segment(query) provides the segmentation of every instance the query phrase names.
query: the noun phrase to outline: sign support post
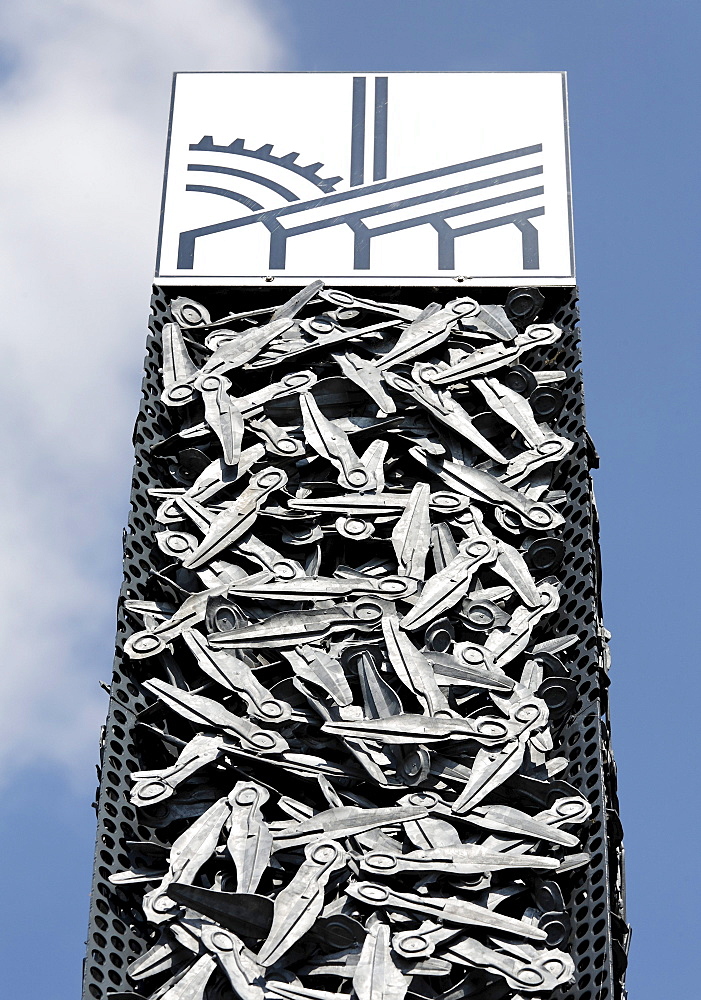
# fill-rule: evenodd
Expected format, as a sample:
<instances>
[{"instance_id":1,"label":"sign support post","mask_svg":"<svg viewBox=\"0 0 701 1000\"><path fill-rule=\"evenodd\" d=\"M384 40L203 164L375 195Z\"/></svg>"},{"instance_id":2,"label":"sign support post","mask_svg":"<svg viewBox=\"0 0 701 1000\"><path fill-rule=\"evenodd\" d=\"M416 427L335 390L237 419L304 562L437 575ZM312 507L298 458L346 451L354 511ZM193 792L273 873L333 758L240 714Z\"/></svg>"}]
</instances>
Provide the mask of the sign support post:
<instances>
[{"instance_id":1,"label":"sign support post","mask_svg":"<svg viewBox=\"0 0 701 1000\"><path fill-rule=\"evenodd\" d=\"M558 997L579 1000L622 998L627 941L621 836L608 718L608 636L601 617L597 519L589 473L598 461L585 428L574 275L564 74L233 74L176 74L142 403L134 432L135 464L109 713L102 740L97 843L83 999L246 1000Z\"/></svg>"}]
</instances>

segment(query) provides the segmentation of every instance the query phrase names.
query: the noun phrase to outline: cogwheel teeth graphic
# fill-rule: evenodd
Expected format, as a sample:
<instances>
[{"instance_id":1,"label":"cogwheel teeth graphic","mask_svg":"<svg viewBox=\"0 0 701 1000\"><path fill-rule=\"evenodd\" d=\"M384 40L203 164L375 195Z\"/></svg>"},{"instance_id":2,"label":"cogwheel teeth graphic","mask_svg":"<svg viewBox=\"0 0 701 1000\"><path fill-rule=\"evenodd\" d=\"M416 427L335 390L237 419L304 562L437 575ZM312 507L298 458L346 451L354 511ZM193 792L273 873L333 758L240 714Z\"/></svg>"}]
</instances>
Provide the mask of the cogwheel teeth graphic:
<instances>
[{"instance_id":1,"label":"cogwheel teeth graphic","mask_svg":"<svg viewBox=\"0 0 701 1000\"><path fill-rule=\"evenodd\" d=\"M307 185L326 194L333 192L337 183L343 179L339 176L324 178L318 173L324 165L320 162L303 165L297 162L300 153L292 152L282 155L275 155L272 144L265 144L255 149L246 148L245 141L239 138L228 145L217 145L211 136L204 136L200 141L189 146L190 152L205 153L224 153L236 158L243 157L267 166L257 168L252 162L245 165L251 169L208 163L190 163L187 171L198 171L236 177L249 183L244 186L247 192L251 183L266 189L265 195L260 195L267 204L262 204L243 191L205 185L188 185L186 190L217 195L236 201L253 211L270 207L270 191L287 203L310 197L311 191ZM290 180L290 174L297 176Z\"/></svg>"}]
</instances>

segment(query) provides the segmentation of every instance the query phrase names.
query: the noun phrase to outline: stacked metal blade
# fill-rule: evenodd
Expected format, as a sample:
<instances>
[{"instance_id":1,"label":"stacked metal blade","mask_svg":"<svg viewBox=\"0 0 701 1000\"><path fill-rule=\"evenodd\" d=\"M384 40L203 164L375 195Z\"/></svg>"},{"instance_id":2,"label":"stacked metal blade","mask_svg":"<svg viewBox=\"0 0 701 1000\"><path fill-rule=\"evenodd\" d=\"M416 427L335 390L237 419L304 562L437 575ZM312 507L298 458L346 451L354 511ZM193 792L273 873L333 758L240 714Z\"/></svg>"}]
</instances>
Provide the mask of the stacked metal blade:
<instances>
[{"instance_id":1,"label":"stacked metal blade","mask_svg":"<svg viewBox=\"0 0 701 1000\"><path fill-rule=\"evenodd\" d=\"M151 558L150 600L126 601L138 628L124 646L153 702L137 725L143 769L133 773L132 804L158 838L131 843L133 865L111 880L144 893L140 906L154 931L153 946L130 967L136 995L169 1000L355 997L360 1000L547 996L574 976L561 884L586 861L576 831L592 812L587 801L559 777L566 765L557 744L576 697L566 660L576 649L576 635L552 633L549 621L558 608L563 494L555 487L558 467L573 445L549 426L561 406L558 369L543 365L539 348L557 343L560 329L538 319L544 301L536 290L513 289L503 305L481 305L467 297L423 308L364 299L314 283L277 308L213 316L196 301L177 299L163 334L163 398L172 418L172 434L152 447L164 471L164 488L152 491L160 526Z\"/></svg>"}]
</instances>

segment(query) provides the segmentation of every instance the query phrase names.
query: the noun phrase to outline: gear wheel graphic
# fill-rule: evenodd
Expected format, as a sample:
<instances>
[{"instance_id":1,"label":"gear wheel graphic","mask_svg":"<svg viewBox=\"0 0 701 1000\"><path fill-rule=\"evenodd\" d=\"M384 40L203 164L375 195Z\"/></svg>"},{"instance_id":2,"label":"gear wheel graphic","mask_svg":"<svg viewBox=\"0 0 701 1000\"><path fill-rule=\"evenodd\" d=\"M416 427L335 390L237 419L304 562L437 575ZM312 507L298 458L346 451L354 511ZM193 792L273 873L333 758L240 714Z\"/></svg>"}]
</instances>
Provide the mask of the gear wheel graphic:
<instances>
[{"instance_id":1,"label":"gear wheel graphic","mask_svg":"<svg viewBox=\"0 0 701 1000\"><path fill-rule=\"evenodd\" d=\"M197 144L190 144L189 150L196 151L230 153L253 158L276 164L299 175L315 185L326 194L334 191L337 183L342 180L341 176L326 178L319 177L319 170L323 167L323 163L319 162L303 166L296 162L300 153L292 152L279 157L272 153L273 144L265 144L254 150L245 148L245 140L238 138L227 146L215 144L212 136L204 136Z\"/></svg>"}]
</instances>

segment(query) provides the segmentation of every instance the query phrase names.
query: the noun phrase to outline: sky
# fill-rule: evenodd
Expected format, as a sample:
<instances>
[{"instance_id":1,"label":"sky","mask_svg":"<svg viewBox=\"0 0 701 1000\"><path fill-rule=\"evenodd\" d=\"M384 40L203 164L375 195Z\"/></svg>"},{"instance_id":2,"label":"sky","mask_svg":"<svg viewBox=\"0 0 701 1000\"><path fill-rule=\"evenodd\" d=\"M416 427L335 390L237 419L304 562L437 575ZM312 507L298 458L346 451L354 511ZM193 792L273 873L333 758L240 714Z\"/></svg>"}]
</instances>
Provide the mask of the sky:
<instances>
[{"instance_id":1,"label":"sky","mask_svg":"<svg viewBox=\"0 0 701 1000\"><path fill-rule=\"evenodd\" d=\"M131 429L136 415L158 219L171 75L174 70L567 70L569 81L574 203L588 424L602 460L594 482L601 519L605 623L613 635L611 714L627 852L629 918L634 928L628 986L634 1000L694 995L699 890L697 865L699 659L696 636L697 587L699 318L698 71L701 13L688 0L354 0L6 0L0 8L0 245L4 363L0 375L5 425L1 496L4 573L0 582L0 809L3 978L10 996L30 1000L72 1000L79 996L94 838L93 796L99 731L108 703L98 681L109 681L131 467Z\"/></svg>"}]
</instances>

